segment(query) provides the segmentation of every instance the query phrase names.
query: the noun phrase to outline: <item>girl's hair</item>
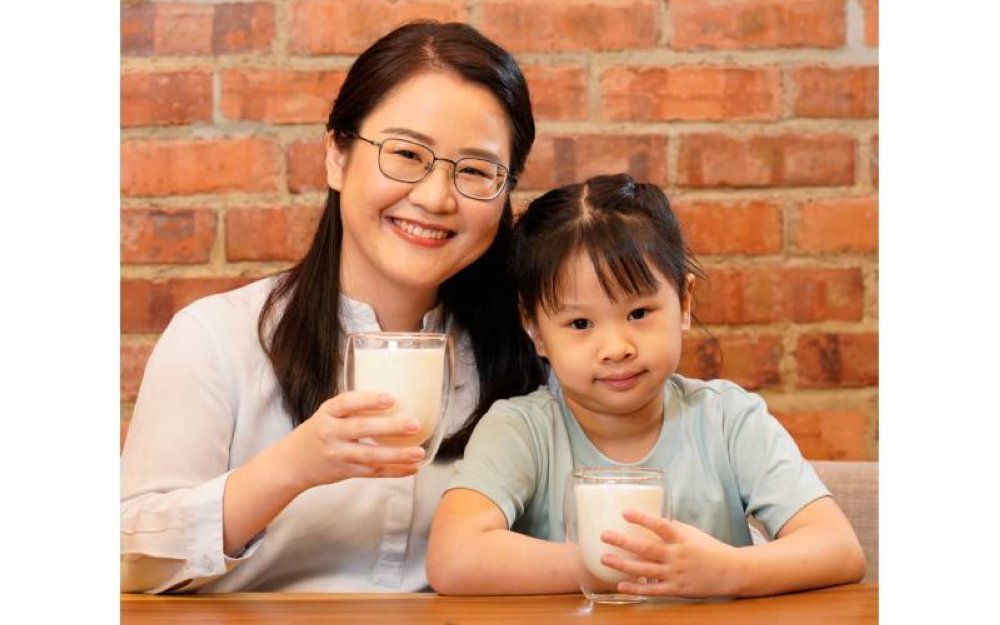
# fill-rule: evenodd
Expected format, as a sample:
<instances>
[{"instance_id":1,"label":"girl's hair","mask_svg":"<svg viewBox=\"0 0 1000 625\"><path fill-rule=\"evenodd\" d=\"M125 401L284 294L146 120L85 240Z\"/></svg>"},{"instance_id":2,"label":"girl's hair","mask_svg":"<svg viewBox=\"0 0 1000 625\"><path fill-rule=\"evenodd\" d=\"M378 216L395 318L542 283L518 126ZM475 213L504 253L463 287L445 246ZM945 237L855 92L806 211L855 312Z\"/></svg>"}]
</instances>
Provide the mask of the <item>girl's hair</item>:
<instances>
[{"instance_id":1,"label":"girl's hair","mask_svg":"<svg viewBox=\"0 0 1000 625\"><path fill-rule=\"evenodd\" d=\"M516 287L523 314L531 321L536 321L539 308L549 313L559 307L564 266L578 253L585 252L590 259L602 288L611 300L653 292L658 284L652 268L665 276L683 299L688 272L703 278L703 272L684 242L679 222L663 192L656 185L636 182L627 174L595 176L585 182L566 186L550 191L531 202L519 219L514 231L509 267L511 277Z\"/></svg>"},{"instance_id":2,"label":"girl's hair","mask_svg":"<svg viewBox=\"0 0 1000 625\"><path fill-rule=\"evenodd\" d=\"M329 115L327 128L339 148L345 149L368 115L397 86L416 75L433 71L447 71L489 90L503 106L511 131L511 189L523 167L534 138L535 130L527 84L514 57L466 24L419 21L402 26L384 36L357 58L348 73ZM310 248L300 262L281 275L265 303L258 321L258 337L274 368L285 406L296 426L310 417L323 401L336 394L339 384L344 329L339 315L340 261L343 235L339 192L330 188L321 220ZM460 456L476 422L495 400L533 391L545 380L531 343L520 328L514 292L506 276L505 265L513 219L509 196L505 203L497 236L483 256L440 285L439 297L446 312L470 334L479 378L478 404L462 429L442 443L437 457L448 458ZM270 316L277 316L271 331Z\"/></svg>"}]
</instances>

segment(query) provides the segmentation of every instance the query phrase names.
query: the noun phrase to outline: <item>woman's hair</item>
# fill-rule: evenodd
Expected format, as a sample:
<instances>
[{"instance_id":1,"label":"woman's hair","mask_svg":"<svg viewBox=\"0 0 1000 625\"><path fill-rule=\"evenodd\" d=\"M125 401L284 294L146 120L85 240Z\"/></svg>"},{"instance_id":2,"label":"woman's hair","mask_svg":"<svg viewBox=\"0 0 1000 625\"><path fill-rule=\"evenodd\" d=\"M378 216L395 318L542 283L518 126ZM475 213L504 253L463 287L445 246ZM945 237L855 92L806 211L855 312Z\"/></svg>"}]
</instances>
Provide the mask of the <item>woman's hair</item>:
<instances>
[{"instance_id":1,"label":"woman's hair","mask_svg":"<svg viewBox=\"0 0 1000 625\"><path fill-rule=\"evenodd\" d=\"M548 192L531 202L519 219L514 230L509 267L524 315L535 322L540 305L547 313L557 309L560 303L563 269L577 253L586 253L591 261L602 288L611 300L653 292L658 286L652 268L667 278L683 299L688 272L703 278L703 272L684 242L679 222L663 192L656 185L636 182L627 174L594 176L585 182L565 186Z\"/></svg>"},{"instance_id":2,"label":"woman's hair","mask_svg":"<svg viewBox=\"0 0 1000 625\"><path fill-rule=\"evenodd\" d=\"M364 120L395 87L420 73L444 70L489 90L501 104L510 124L511 189L523 167L535 136L531 104L526 82L514 57L466 24L419 21L399 27L376 42L356 59L347 75L329 115L327 128L340 149L347 149L351 134L359 131ZM300 262L280 276L263 307L258 322L258 337L269 357L281 389L283 401L296 426L309 418L321 403L337 393L341 368L341 348L344 330L339 314L340 264L343 237L339 191L329 189L325 209L310 248ZM478 371L479 384L478 403L463 428L442 443L437 457L448 458L460 456L476 422L495 400L532 391L545 380L531 343L520 327L515 296L505 271L513 214L507 197L496 237L483 256L440 285L439 297L446 312L469 333ZM269 317L280 310L279 302L285 303L268 341Z\"/></svg>"}]
</instances>

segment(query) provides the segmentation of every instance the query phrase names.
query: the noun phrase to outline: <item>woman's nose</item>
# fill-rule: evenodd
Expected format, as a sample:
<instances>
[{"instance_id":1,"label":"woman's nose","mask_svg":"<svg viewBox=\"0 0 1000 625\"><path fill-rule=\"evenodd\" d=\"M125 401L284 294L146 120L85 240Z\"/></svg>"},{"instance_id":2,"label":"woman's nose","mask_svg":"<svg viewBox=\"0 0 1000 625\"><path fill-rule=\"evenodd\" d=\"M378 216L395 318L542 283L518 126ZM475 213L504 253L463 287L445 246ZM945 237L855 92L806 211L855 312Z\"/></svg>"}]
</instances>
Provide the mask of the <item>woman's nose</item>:
<instances>
[{"instance_id":1,"label":"woman's nose","mask_svg":"<svg viewBox=\"0 0 1000 625\"><path fill-rule=\"evenodd\" d=\"M456 192L452 178L452 164L448 162L437 161L423 179L415 183L409 197L411 202L432 213L447 213L454 212L457 208Z\"/></svg>"}]
</instances>

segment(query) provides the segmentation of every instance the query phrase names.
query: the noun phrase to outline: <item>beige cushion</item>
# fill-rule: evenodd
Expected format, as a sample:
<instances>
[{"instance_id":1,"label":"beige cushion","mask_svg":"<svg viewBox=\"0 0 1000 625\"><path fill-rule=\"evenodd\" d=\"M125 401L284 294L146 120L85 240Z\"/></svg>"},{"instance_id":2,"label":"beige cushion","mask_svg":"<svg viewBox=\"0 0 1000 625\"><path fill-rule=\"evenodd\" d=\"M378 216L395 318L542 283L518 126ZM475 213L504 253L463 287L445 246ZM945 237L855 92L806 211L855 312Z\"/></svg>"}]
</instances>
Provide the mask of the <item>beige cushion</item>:
<instances>
[{"instance_id":1,"label":"beige cushion","mask_svg":"<svg viewBox=\"0 0 1000 625\"><path fill-rule=\"evenodd\" d=\"M878 582L878 462L820 461L811 461L820 478L831 492L835 500L848 518L857 534L867 559L867 569L864 581Z\"/></svg>"}]
</instances>

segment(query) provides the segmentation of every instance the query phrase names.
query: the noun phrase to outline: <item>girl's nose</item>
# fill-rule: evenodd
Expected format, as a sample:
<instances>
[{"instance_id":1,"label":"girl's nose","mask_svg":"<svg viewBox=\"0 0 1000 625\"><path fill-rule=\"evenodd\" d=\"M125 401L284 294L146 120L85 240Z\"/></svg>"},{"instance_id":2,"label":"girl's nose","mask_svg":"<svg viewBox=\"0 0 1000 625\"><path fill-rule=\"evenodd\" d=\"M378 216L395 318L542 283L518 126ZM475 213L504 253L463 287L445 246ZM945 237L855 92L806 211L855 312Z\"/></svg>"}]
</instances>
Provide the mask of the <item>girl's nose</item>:
<instances>
[{"instance_id":1,"label":"girl's nose","mask_svg":"<svg viewBox=\"0 0 1000 625\"><path fill-rule=\"evenodd\" d=\"M625 333L619 332L608 332L603 339L600 348L600 352L599 356L602 361L615 362L627 360L635 356L636 352L635 345Z\"/></svg>"},{"instance_id":2,"label":"girl's nose","mask_svg":"<svg viewBox=\"0 0 1000 625\"><path fill-rule=\"evenodd\" d=\"M457 208L456 192L452 178L452 163L437 161L424 178L414 184L409 196L410 201L431 213L447 213L454 212Z\"/></svg>"}]
</instances>

